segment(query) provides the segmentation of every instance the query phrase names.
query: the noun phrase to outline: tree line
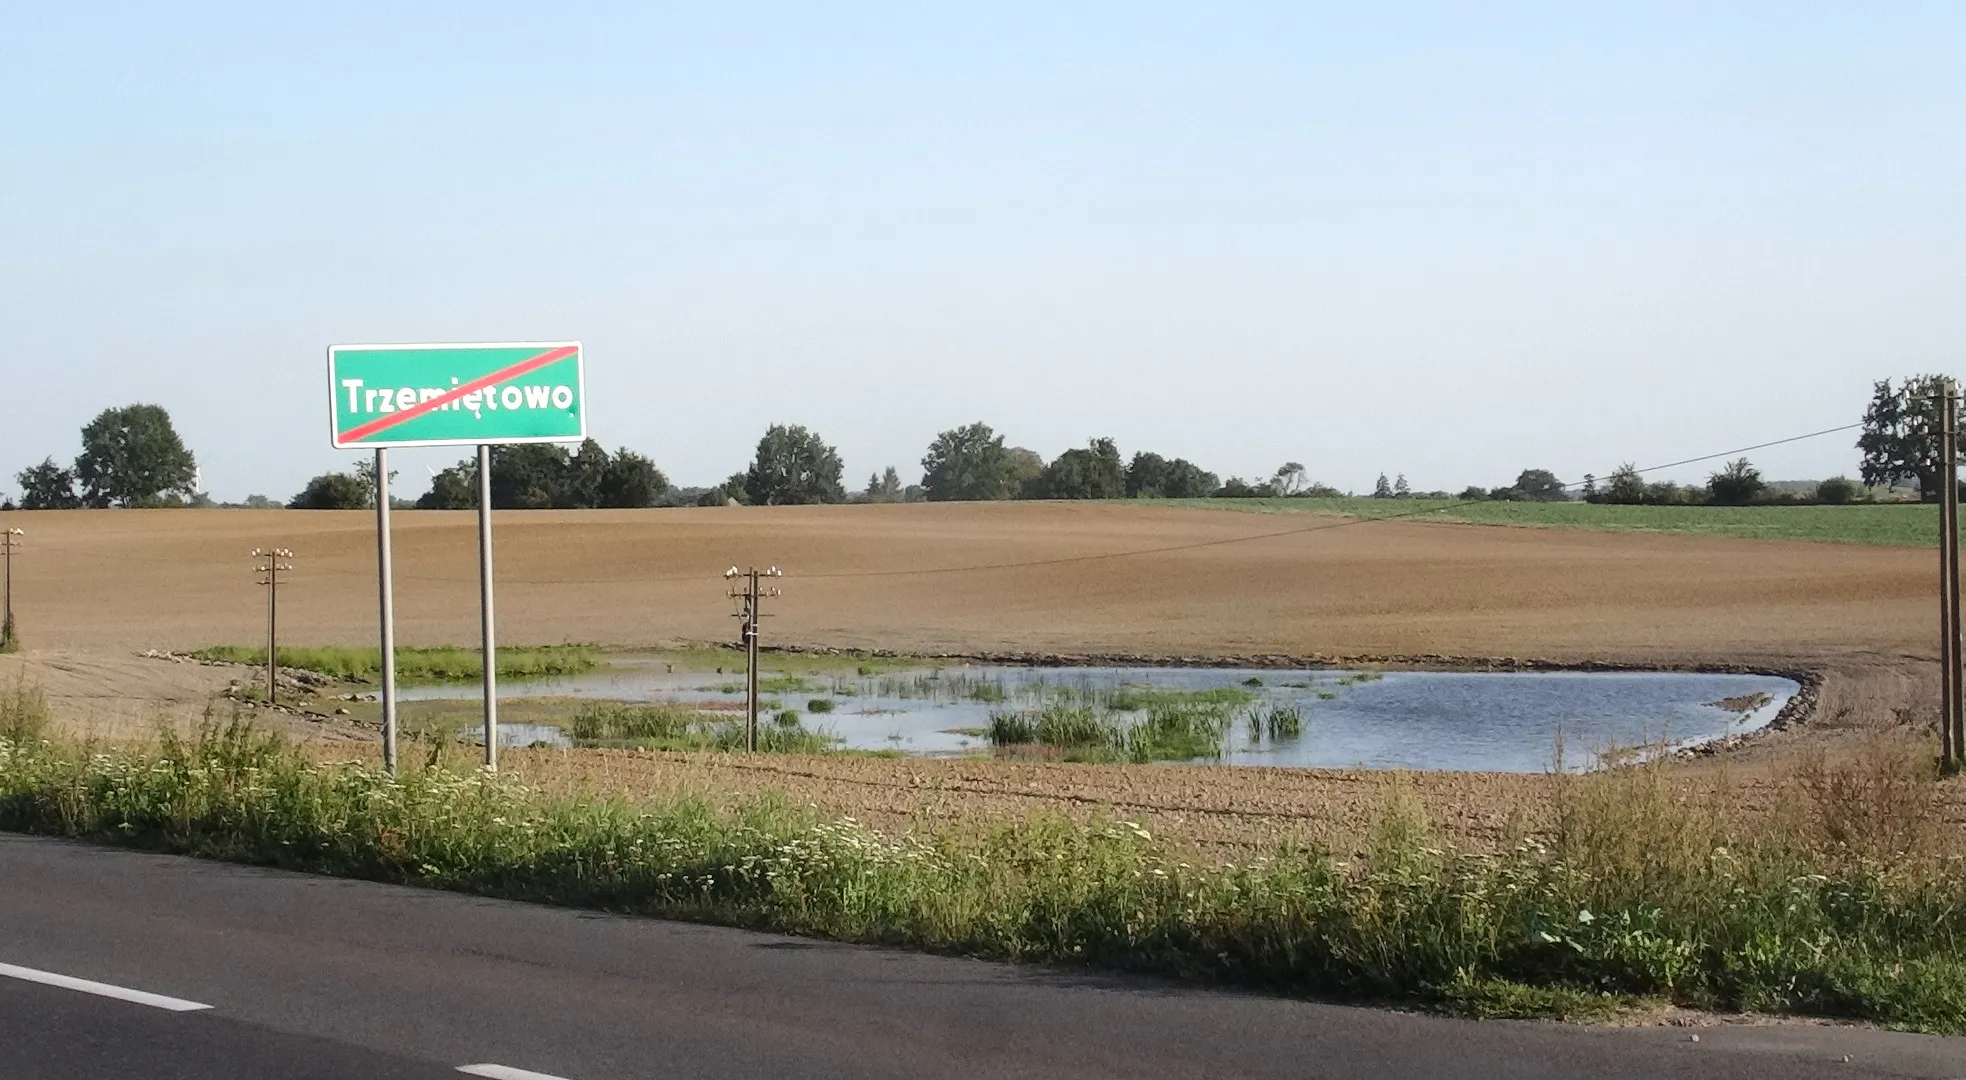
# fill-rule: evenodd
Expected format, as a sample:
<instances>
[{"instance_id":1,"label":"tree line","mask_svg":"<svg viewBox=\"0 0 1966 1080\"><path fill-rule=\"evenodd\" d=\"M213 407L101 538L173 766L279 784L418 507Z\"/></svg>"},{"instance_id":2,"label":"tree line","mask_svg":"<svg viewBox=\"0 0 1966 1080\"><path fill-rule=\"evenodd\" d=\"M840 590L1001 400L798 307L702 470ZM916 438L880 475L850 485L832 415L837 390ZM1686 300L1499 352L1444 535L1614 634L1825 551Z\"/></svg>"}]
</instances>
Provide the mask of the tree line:
<instances>
[{"instance_id":1,"label":"tree line","mask_svg":"<svg viewBox=\"0 0 1966 1080\"><path fill-rule=\"evenodd\" d=\"M926 449L920 484L904 485L895 466L870 476L865 488L851 493L844 486L840 456L819 435L800 426L773 425L762 438L750 467L697 496L700 504L782 505L803 503L1239 497L1287 496L1340 493L1309 481L1301 463L1287 463L1267 480L1252 482L1233 477L1226 481L1186 459L1141 450L1126 459L1112 438L1092 438L1085 447L1068 449L1048 462L1034 450L1010 444L986 423L978 422L939 433Z\"/></svg>"},{"instance_id":2,"label":"tree line","mask_svg":"<svg viewBox=\"0 0 1966 1080\"><path fill-rule=\"evenodd\" d=\"M646 507L670 505L791 505L815 503L1074 499L1321 498L1349 494L1312 480L1302 463L1286 462L1267 478L1220 477L1189 460L1142 450L1125 457L1112 437L1096 437L1049 460L978 422L940 432L925 449L920 483L907 484L893 465L870 476L865 488L848 492L838 450L804 425L773 424L760 438L749 466L710 488L676 488L650 458L623 447L611 453L590 438L572 450L551 443L493 447L490 482L493 506L503 509ZM1872 497L1870 488L1915 483L1923 500L1936 501L1939 470L1937 400L1945 379L1923 375L1877 382L1860 428L1861 482L1835 476L1806 492L1775 489L1746 458L1729 463L1698 486L1648 481L1628 462L1602 481L1588 474L1575 490L1547 469L1525 469L1507 486L1463 489L1461 500L1584 501L1609 504L1726 505L1790 502L1848 503ZM51 457L16 474L22 509L213 505L198 489L198 465L161 405L135 404L103 411L81 430L82 453L66 466ZM301 509L372 509L377 484L366 461L352 471L317 475L284 505ZM461 510L477 506L477 460L469 457L434 475L429 489L407 507ZM1372 495L1382 498L1451 498L1448 492L1415 492L1403 474L1392 480L1381 474ZM282 505L256 494L245 506Z\"/></svg>"}]
</instances>

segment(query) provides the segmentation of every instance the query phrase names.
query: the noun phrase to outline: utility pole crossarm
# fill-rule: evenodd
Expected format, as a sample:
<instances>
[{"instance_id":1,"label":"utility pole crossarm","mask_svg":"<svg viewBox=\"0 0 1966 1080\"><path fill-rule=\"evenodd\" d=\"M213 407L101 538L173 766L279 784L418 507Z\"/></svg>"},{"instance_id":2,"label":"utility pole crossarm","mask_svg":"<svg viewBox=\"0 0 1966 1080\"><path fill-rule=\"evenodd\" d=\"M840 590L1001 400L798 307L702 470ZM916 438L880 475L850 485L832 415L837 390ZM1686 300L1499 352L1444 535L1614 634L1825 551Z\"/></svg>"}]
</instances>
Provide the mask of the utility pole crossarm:
<instances>
[{"instance_id":1,"label":"utility pole crossarm","mask_svg":"<svg viewBox=\"0 0 1966 1080\"><path fill-rule=\"evenodd\" d=\"M288 548L255 548L250 554L253 559L258 584L268 589L266 667L267 701L269 708L277 704L277 643L278 591L281 573L293 571L294 567L291 562L283 561L293 558L293 552Z\"/></svg>"}]
</instances>

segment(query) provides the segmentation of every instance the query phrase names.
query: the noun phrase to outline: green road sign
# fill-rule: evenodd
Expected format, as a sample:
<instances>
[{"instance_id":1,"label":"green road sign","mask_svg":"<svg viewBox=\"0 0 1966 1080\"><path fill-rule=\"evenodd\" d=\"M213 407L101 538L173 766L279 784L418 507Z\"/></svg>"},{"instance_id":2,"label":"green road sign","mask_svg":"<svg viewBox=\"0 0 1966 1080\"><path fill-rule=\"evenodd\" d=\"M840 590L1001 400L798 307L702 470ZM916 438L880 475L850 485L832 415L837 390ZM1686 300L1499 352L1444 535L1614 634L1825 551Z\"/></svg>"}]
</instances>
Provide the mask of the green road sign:
<instances>
[{"instance_id":1,"label":"green road sign","mask_svg":"<svg viewBox=\"0 0 1966 1080\"><path fill-rule=\"evenodd\" d=\"M578 441L585 437L582 352L579 342L475 344L345 345L328 348L332 445L342 449L406 446Z\"/></svg>"}]
</instances>

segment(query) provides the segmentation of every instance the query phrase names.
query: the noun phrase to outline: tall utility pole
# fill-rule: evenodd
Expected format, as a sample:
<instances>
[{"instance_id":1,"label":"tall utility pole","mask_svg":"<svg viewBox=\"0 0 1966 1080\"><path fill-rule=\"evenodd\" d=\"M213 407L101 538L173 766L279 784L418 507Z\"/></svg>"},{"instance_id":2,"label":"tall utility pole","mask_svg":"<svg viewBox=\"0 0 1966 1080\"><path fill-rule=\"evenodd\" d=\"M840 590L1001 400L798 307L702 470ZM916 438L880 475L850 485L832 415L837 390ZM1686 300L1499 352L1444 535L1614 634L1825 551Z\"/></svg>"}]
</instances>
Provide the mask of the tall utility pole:
<instances>
[{"instance_id":1,"label":"tall utility pole","mask_svg":"<svg viewBox=\"0 0 1966 1080\"><path fill-rule=\"evenodd\" d=\"M1943 765L1949 770L1959 768L1966 753L1966 688L1962 688L1959 489L1958 462L1959 397L1957 384L1949 378L1942 383L1940 410L1940 527L1942 708L1940 721Z\"/></svg>"},{"instance_id":2,"label":"tall utility pole","mask_svg":"<svg viewBox=\"0 0 1966 1080\"><path fill-rule=\"evenodd\" d=\"M19 646L12 606L12 586L11 563L14 552L19 548L24 532L18 528L0 529L0 552L4 552L4 616L0 618L0 652L11 651Z\"/></svg>"},{"instance_id":3,"label":"tall utility pole","mask_svg":"<svg viewBox=\"0 0 1966 1080\"><path fill-rule=\"evenodd\" d=\"M742 619L742 642L746 652L747 750L755 753L758 748L759 724L759 621L763 616L761 605L763 600L781 595L777 587L760 587L760 578L778 578L784 575L774 566L762 571L754 567L744 572L733 566L724 574L729 585L727 592L736 609L733 616Z\"/></svg>"},{"instance_id":4,"label":"tall utility pole","mask_svg":"<svg viewBox=\"0 0 1966 1080\"><path fill-rule=\"evenodd\" d=\"M293 552L283 548L253 549L251 556L254 560L258 584L268 589L266 666L267 690L267 703L269 707L276 703L277 691L277 599L280 573L293 570L293 563L281 561L293 558Z\"/></svg>"}]
</instances>

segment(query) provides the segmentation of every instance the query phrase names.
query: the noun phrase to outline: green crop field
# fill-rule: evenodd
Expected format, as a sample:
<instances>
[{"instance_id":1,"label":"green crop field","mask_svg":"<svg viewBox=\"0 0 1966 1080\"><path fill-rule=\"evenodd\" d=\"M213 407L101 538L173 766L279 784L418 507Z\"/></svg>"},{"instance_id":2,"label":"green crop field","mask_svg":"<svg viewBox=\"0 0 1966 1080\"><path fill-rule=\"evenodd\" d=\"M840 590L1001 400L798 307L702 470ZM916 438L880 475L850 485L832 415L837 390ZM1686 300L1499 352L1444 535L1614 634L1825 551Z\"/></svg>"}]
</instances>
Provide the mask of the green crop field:
<instances>
[{"instance_id":1,"label":"green crop field","mask_svg":"<svg viewBox=\"0 0 1966 1080\"><path fill-rule=\"evenodd\" d=\"M1937 506L1908 503L1861 504L1841 506L1630 506L1581 503L1495 502L1465 503L1454 501L1357 497L1312 499L1301 498L1169 500L1171 505L1265 513L1302 513L1374 519L1400 517L1416 520L1516 526L1677 533L1773 540L1817 541L1887 546L1936 546Z\"/></svg>"}]
</instances>

